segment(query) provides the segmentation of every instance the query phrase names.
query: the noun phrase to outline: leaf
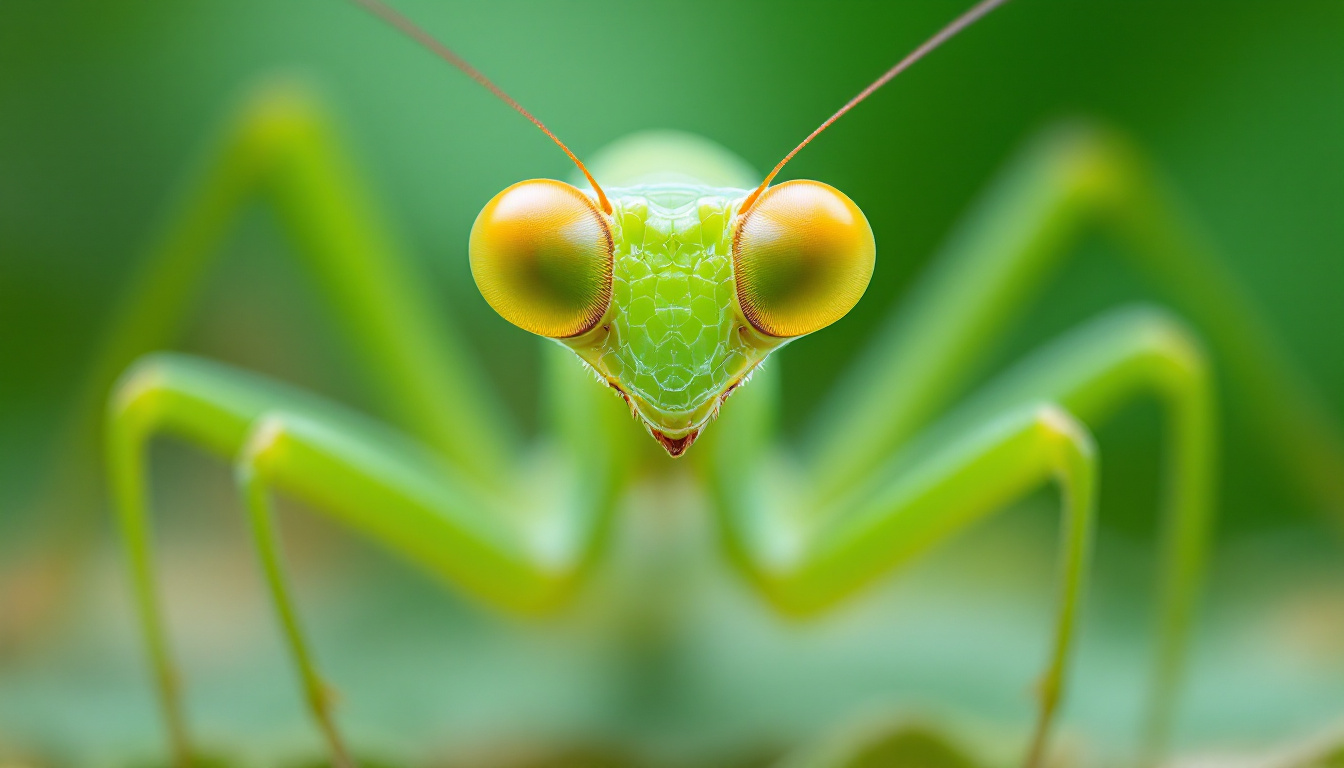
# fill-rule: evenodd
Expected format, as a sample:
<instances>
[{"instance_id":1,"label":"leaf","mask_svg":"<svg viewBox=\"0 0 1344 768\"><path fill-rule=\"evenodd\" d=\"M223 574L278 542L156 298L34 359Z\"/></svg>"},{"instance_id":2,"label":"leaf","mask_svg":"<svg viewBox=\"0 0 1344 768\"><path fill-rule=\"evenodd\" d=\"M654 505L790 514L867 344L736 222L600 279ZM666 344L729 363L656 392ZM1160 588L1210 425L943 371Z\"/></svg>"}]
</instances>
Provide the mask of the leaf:
<instances>
[{"instance_id":1,"label":"leaf","mask_svg":"<svg viewBox=\"0 0 1344 768\"><path fill-rule=\"evenodd\" d=\"M814 749L806 750L783 764L780 768L984 768L933 728L922 725L903 723L869 728L840 735Z\"/></svg>"}]
</instances>

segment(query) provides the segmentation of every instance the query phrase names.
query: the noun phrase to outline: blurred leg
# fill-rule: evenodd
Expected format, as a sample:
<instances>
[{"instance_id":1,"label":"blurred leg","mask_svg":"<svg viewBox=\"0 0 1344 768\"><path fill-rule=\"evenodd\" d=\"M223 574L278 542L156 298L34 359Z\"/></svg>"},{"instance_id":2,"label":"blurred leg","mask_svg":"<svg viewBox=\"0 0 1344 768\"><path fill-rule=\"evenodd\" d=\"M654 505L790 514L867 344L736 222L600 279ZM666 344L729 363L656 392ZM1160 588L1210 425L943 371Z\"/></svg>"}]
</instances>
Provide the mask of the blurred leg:
<instances>
[{"instance_id":1,"label":"blurred leg","mask_svg":"<svg viewBox=\"0 0 1344 768\"><path fill-rule=\"evenodd\" d=\"M1054 405L1036 405L1010 410L953 437L937 449L922 453L917 461L880 477L812 525L793 527L777 512L789 510L730 507L725 520L749 577L776 606L792 614L819 611L918 554L932 548L1047 481L1055 481L1061 490L1060 602L1046 669L1039 682L1039 713L1027 752L1027 766L1038 766L1059 701L1089 560L1095 507L1096 460L1089 435L1073 417Z\"/></svg>"},{"instance_id":2,"label":"blurred leg","mask_svg":"<svg viewBox=\"0 0 1344 768\"><path fill-rule=\"evenodd\" d=\"M1154 664L1144 749L1156 753L1164 742L1208 545L1212 512L1215 437L1213 401L1207 365L1198 343L1181 324L1158 310L1136 309L1106 315L1031 356L878 467L838 499L818 498L787 462L758 464L748 472L725 456L714 480L724 513L724 532L736 562L781 609L805 613L823 610L1016 497L1038 480L1048 444L999 443L1010 431L1002 414L1039 414L1039 402L1055 403L1086 423L1100 423L1123 404L1139 396L1155 396L1168 412L1165 562L1160 579L1159 650ZM1037 749L1060 694L1067 635L1061 623L1050 671L1042 681L1042 716ZM1079 587L1065 580L1066 595ZM1017 427L1030 431L1031 421Z\"/></svg>"},{"instance_id":3,"label":"blurred leg","mask_svg":"<svg viewBox=\"0 0 1344 768\"><path fill-rule=\"evenodd\" d=\"M1164 482L1162 505L1162 570L1158 579L1157 611L1158 643L1141 745L1150 764L1166 746L1174 721L1188 640L1202 585L1215 516L1218 429L1211 371L1200 341L1186 325L1162 310L1142 306L1112 311L1057 340L1022 361L975 394L937 429L973 421L977 415L1044 399L1060 403L1090 426L1100 425L1128 401L1144 396L1156 399L1165 411Z\"/></svg>"},{"instance_id":4,"label":"blurred leg","mask_svg":"<svg viewBox=\"0 0 1344 768\"><path fill-rule=\"evenodd\" d=\"M235 459L266 573L311 706L338 759L344 754L312 656L303 640L279 562L279 548L271 523L268 493L277 490L298 497L352 529L489 602L522 611L545 610L565 597L603 540L619 481L610 468L620 465L593 440L593 455L551 450L537 456L543 471L517 475L505 492L478 481L470 472L395 431L296 390L211 362L178 356L160 356L143 361L124 377L111 404L108 424L110 481L123 532L141 620L178 765L189 765L193 754L182 711L178 679L168 651L155 580L147 489L146 447L152 438L169 434L224 458ZM541 514L525 518L548 530L548 547L538 547L534 530L517 528L515 510L540 505ZM581 420L586 414L582 400L575 405Z\"/></svg>"},{"instance_id":5,"label":"blurred leg","mask_svg":"<svg viewBox=\"0 0 1344 768\"><path fill-rule=\"evenodd\" d=\"M800 448L822 496L837 496L956 400L1005 329L1037 298L1085 225L1095 222L1120 240L1125 255L1199 328L1230 375L1229 381L1284 462L1284 467L1327 510L1344 518L1344 445L1336 419L1326 412L1261 321L1253 306L1139 152L1117 136L1087 125L1067 125L1044 134L992 185L964 219L921 280L815 418Z\"/></svg>"},{"instance_id":6,"label":"blurred leg","mask_svg":"<svg viewBox=\"0 0 1344 768\"><path fill-rule=\"evenodd\" d=\"M96 367L93 400L101 405L114 379L141 355L170 346L178 335L234 221L253 201L272 207L292 237L303 266L330 305L344 335L363 363L361 369L394 422L485 478L508 467L514 427L505 417L462 342L451 332L426 285L387 232L314 95L291 83L281 81L258 89L227 124L221 139L208 153L203 167L191 180L110 325L108 339Z\"/></svg>"},{"instance_id":7,"label":"blurred leg","mask_svg":"<svg viewBox=\"0 0 1344 768\"><path fill-rule=\"evenodd\" d=\"M52 473L36 490L33 536L46 539L29 548L42 550L51 593L43 603L57 606L70 570L87 555L103 490L98 479L99 415L116 378L139 356L174 345L237 217L256 201L272 208L293 238L296 254L328 304L384 412L399 425L489 481L503 483L517 440L515 425L506 417L462 342L450 330L429 289L383 226L357 174L352 170L324 112L310 92L289 82L276 82L260 86L228 120L187 182L108 323L106 335L68 413L71 417L56 441ZM6 621L0 633L23 631Z\"/></svg>"}]
</instances>

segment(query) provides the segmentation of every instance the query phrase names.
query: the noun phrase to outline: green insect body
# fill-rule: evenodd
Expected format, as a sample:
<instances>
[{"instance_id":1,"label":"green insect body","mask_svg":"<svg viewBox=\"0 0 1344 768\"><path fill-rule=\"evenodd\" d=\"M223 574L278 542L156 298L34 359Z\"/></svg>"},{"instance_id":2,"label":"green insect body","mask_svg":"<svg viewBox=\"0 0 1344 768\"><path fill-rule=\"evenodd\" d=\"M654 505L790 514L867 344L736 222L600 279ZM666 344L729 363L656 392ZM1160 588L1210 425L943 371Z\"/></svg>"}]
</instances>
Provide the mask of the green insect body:
<instances>
[{"instance_id":1,"label":"green insect body","mask_svg":"<svg viewBox=\"0 0 1344 768\"><path fill-rule=\"evenodd\" d=\"M822 611L1042 484L1058 484L1062 520L1059 604L1025 760L1029 767L1046 763L1049 731L1063 694L1094 530L1098 463L1089 430L1138 396L1158 397L1171 424L1161 616L1145 728L1145 747L1155 755L1166 739L1213 518L1217 414L1208 365L1196 333L1165 311L1123 310L1091 321L970 395L973 370L1059 262L1076 224L1092 219L1115 223L1140 268L1194 308L1197 321L1269 413L1267 437L1305 486L1344 500L1344 451L1333 427L1315 418L1299 388L1254 319L1137 152L1107 132L1073 127L1045 135L980 202L894 324L876 336L854 379L836 389L807 439L789 447L774 432L774 401L746 392L691 470L736 570L774 607L791 614ZM256 195L268 196L283 216L306 225L311 270L332 296L403 434L371 425L319 398L225 366L181 356L150 356L130 368L108 399L106 442L109 484L125 537L136 598L175 761L186 768L199 753L188 728L158 596L153 562L146 445L158 435L173 435L231 461L281 626L334 765L353 766L284 575L272 496L292 495L491 604L528 611L556 607L603 552L614 515L641 489L624 443L631 424L570 359L547 358L550 422L533 447L500 412L454 336L430 322L429 298L379 231L317 109L293 92L277 91L248 108L154 255L109 348L109 368L170 344L161 337L183 322L178 299L199 280L221 223ZM763 180L719 146L684 136L622 141L583 169L588 189L555 181L520 182L495 197L477 219L468 249L472 273L486 301L511 323L567 347L617 391L670 455L684 453L729 396L776 348L838 320L860 299L874 268L874 235L853 201L820 182ZM532 117L461 60L377 0L360 2ZM983 0L834 115L823 128L903 67L1003 1ZM803 765L853 765L831 758Z\"/></svg>"}]
</instances>

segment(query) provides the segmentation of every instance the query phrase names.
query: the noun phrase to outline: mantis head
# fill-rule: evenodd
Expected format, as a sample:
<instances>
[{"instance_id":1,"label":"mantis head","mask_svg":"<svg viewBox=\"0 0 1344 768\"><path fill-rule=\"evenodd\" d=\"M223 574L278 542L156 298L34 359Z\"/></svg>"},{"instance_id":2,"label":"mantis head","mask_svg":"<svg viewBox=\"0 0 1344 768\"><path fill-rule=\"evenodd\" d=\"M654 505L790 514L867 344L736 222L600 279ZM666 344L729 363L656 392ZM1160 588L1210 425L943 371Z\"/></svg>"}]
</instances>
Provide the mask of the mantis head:
<instances>
[{"instance_id":1,"label":"mantis head","mask_svg":"<svg viewBox=\"0 0 1344 768\"><path fill-rule=\"evenodd\" d=\"M512 185L489 202L477 218L470 239L470 265L480 291L495 310L514 325L565 344L626 400L635 416L673 457L684 453L729 396L775 348L835 322L856 304L869 283L875 260L874 236L860 209L840 191L819 182L791 181L768 189L747 208L750 191L667 184L611 190L610 211L580 189L558 181L534 180Z\"/></svg>"},{"instance_id":2,"label":"mantis head","mask_svg":"<svg viewBox=\"0 0 1344 768\"><path fill-rule=\"evenodd\" d=\"M792 181L770 186L777 173L810 141L896 75L1007 0L982 0L901 60L832 115L783 158L753 191L669 184L613 190L614 204L576 155L540 121L467 62L380 0L355 1L472 78L533 123L559 146L587 179L592 194L558 181L532 180L513 185L492 199L477 218L470 239L470 264L479 289L494 309L516 326L567 345L627 400L633 412L673 457L685 452L731 392L774 350L788 341L827 326L846 314L864 294L874 268L875 242L866 218L850 199L830 186L814 181Z\"/></svg>"}]
</instances>

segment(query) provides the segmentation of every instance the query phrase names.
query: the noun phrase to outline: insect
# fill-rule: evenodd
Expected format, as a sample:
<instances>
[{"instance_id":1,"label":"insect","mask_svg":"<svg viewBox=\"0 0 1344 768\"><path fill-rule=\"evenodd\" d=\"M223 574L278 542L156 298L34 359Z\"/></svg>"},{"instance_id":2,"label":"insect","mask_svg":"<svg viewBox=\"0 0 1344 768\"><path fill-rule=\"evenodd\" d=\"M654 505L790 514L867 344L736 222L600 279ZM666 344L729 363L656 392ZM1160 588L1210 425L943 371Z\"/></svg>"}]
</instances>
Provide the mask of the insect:
<instances>
[{"instance_id":1,"label":"insect","mask_svg":"<svg viewBox=\"0 0 1344 768\"><path fill-rule=\"evenodd\" d=\"M614 410L613 388L664 453L690 463L715 511L730 559L770 603L789 613L816 614L1027 491L1052 480L1060 486L1063 518L1060 607L1025 762L1039 765L1060 699L1088 560L1096 493L1096 456L1087 427L1140 393L1156 394L1168 409L1171 494L1166 513L1172 536L1147 738L1155 751L1163 743L1213 507L1214 415L1209 366L1197 333L1165 311L1139 310L1110 315L1070 334L964 403L947 402L997 324L1022 308L1030 287L1060 252L1060 231L1097 212L1113 219L1148 273L1195 300L1199 327L1230 352L1232 370L1282 412L1265 416L1324 494L1338 489L1333 437L1310 416L1237 295L1219 282L1204 245L1188 232L1131 148L1105 133L1081 131L1049 138L984 202L949 254L841 388L804 445L783 446L771 431L774 381L759 364L789 341L836 321L860 299L877 259L877 246L859 208L839 191L813 181L771 182L793 153L761 180L702 145L645 145L600 157L582 170L589 188L542 180L514 185L487 203L468 246L474 275L489 304L518 327L557 340L548 364L554 426L532 447L515 438L455 342L431 332L420 294L343 193L344 180L302 109L283 97L262 105L244 121L235 149L246 162L272 162L289 209L315 243L314 269L331 290L411 434L396 433L298 392L220 365L181 356L150 357L129 370L112 396L107 437L111 477L176 759L186 765L194 756L156 603L147 526L145 443L158 434L175 434L234 462L266 574L313 713L337 765L352 763L284 578L271 507L272 493L292 494L488 602L526 612L560 608L600 552L621 499L638 476L628 417ZM219 202L206 193L163 250L170 265L189 269L195 241L215 224ZM847 104L799 147L923 54L1002 3L978 4ZM517 106L484 77L383 5L365 5ZM236 176L221 174L210 191L238 197Z\"/></svg>"}]
</instances>

